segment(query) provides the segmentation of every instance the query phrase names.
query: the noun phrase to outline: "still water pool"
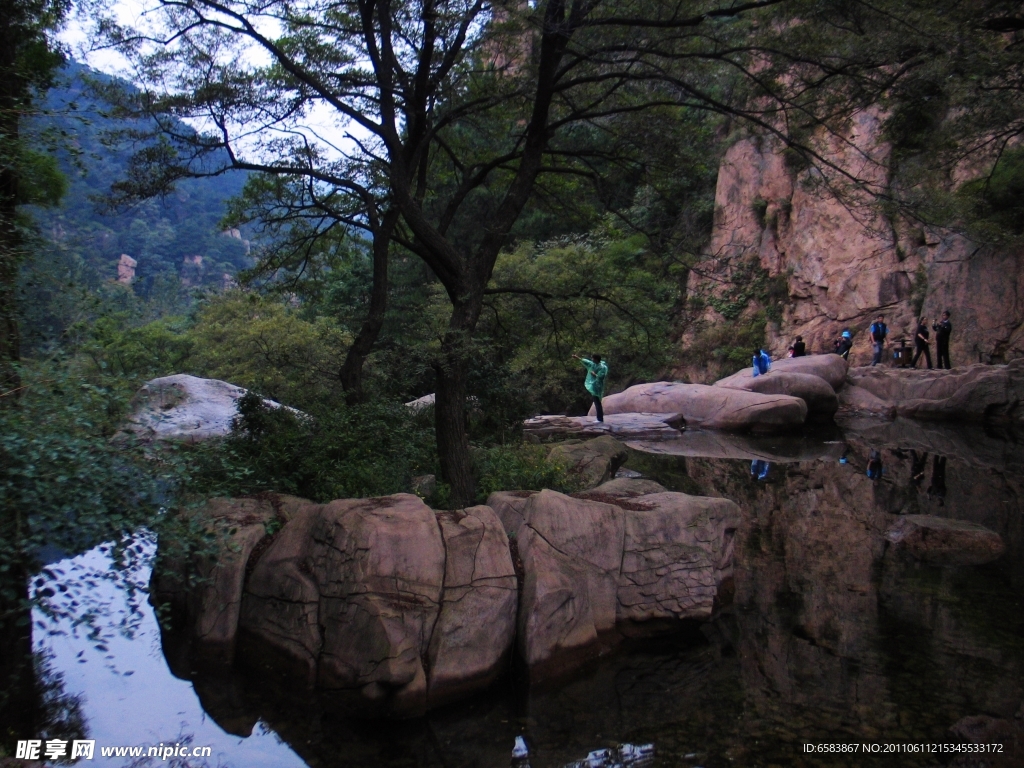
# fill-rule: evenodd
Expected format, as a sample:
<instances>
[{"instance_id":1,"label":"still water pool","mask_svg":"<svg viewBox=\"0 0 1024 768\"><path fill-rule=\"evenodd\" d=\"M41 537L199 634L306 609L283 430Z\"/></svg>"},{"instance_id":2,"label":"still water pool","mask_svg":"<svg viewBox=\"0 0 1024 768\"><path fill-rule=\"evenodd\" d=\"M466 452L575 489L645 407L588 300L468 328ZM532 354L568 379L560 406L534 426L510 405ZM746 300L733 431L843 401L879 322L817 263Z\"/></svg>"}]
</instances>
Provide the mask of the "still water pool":
<instances>
[{"instance_id":1,"label":"still water pool","mask_svg":"<svg viewBox=\"0 0 1024 768\"><path fill-rule=\"evenodd\" d=\"M204 674L175 663L148 605L143 610L133 637L114 637L102 653L80 635L54 635L41 640L68 693L79 695L89 737L104 745L172 744L184 740L214 747L208 765L254 766L553 767L571 765L718 766L940 766L1024 765L1024 451L1011 437L975 429L864 421L801 437L748 439L696 432L672 443L637 444L626 467L680 491L731 498L741 506L745 520L737 535L735 574L713 621L654 640L627 640L576 676L544 688L531 687L512 671L488 693L417 721L364 721L336 708L329 697L282 690L258 674ZM1007 551L998 561L980 566L933 566L895 555L884 536L898 515L923 514L974 521L1000 534ZM917 745L957 744L970 740L1003 744L1001 754L903 752ZM857 753L808 753L806 744L857 745ZM92 551L74 560L80 566L102 566L102 555ZM864 754L865 744L901 752ZM512 757L518 736L530 754ZM126 758L95 759L120 766Z\"/></svg>"}]
</instances>

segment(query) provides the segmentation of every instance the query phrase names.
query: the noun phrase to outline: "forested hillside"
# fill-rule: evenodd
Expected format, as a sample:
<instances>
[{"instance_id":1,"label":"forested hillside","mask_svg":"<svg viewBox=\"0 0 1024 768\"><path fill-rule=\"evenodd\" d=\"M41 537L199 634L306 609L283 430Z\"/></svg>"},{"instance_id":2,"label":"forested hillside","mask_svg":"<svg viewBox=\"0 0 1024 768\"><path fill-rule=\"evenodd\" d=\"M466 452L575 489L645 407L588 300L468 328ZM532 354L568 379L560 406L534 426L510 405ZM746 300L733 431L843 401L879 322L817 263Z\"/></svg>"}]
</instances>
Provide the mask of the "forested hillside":
<instances>
[{"instance_id":1,"label":"forested hillside","mask_svg":"<svg viewBox=\"0 0 1024 768\"><path fill-rule=\"evenodd\" d=\"M50 341L77 318L67 301L75 295L84 300L119 278L118 264L123 254L129 257L119 279L141 301L157 301L167 310L180 310L190 288L221 288L230 283L239 270L251 265L250 246L237 229L225 231L220 223L227 211L227 201L242 190L246 174L236 173L202 179L183 180L171 194L128 206L111 206L111 185L125 178L132 154L140 148L126 133L138 125L110 117L111 106L98 97L94 86L110 83L110 77L71 61L58 74L56 85L47 94L29 128L38 148L52 150L66 179L66 192L58 206L31 210L45 256L31 261L24 300L30 321L24 328L29 345Z\"/></svg>"}]
</instances>

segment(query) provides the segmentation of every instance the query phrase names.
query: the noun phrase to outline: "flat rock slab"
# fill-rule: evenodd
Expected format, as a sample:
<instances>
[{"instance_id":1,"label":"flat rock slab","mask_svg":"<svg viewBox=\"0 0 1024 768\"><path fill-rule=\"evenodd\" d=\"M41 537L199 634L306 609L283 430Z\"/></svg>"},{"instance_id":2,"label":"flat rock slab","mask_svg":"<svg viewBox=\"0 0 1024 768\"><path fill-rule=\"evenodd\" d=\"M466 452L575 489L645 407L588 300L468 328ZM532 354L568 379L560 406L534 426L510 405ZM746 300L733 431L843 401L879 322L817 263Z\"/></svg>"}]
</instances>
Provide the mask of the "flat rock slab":
<instances>
[{"instance_id":1,"label":"flat rock slab","mask_svg":"<svg viewBox=\"0 0 1024 768\"><path fill-rule=\"evenodd\" d=\"M605 397L603 401L605 415L622 413L677 414L685 421L685 426L734 431L777 432L799 428L806 420L808 408L802 399L786 395L767 395L728 387L668 382L656 382L633 386L620 393Z\"/></svg>"},{"instance_id":2,"label":"flat rock slab","mask_svg":"<svg viewBox=\"0 0 1024 768\"><path fill-rule=\"evenodd\" d=\"M831 417L838 411L839 403L835 390L826 380L819 376L806 373L784 371L774 368L766 374L756 377L749 371L743 371L716 382L714 386L734 388L763 394L788 395L800 398L806 403L810 414L825 417Z\"/></svg>"},{"instance_id":3,"label":"flat rock slab","mask_svg":"<svg viewBox=\"0 0 1024 768\"><path fill-rule=\"evenodd\" d=\"M177 374L151 380L145 383L133 398L126 429L145 441L162 440L193 443L226 436L231 433L234 419L237 415L237 401L246 393L245 389L220 380L206 379L186 374ZM264 399L264 405L273 408L284 407L275 401Z\"/></svg>"},{"instance_id":4,"label":"flat rock slab","mask_svg":"<svg viewBox=\"0 0 1024 768\"><path fill-rule=\"evenodd\" d=\"M992 365L978 364L947 370L900 369L877 366L850 369L848 383L877 398L878 403L861 394L849 403L854 411L871 412L891 409L898 415L910 418L940 420L1021 420L1024 416L1024 360L1016 360L1006 365Z\"/></svg>"},{"instance_id":5,"label":"flat rock slab","mask_svg":"<svg viewBox=\"0 0 1024 768\"><path fill-rule=\"evenodd\" d=\"M974 523L961 520L925 515L907 515L897 519L887 534L888 541L897 548L922 561L942 565L977 565L997 560L1005 551L1005 544L997 533Z\"/></svg>"},{"instance_id":6,"label":"flat rock slab","mask_svg":"<svg viewBox=\"0 0 1024 768\"><path fill-rule=\"evenodd\" d=\"M541 438L556 436L575 437L592 437L607 435L621 439L665 440L677 438L680 434L680 430L668 423L675 415L640 413L605 414L605 422L597 422L595 416L581 416L575 417L556 415L543 415L526 420L523 425L524 433Z\"/></svg>"}]
</instances>

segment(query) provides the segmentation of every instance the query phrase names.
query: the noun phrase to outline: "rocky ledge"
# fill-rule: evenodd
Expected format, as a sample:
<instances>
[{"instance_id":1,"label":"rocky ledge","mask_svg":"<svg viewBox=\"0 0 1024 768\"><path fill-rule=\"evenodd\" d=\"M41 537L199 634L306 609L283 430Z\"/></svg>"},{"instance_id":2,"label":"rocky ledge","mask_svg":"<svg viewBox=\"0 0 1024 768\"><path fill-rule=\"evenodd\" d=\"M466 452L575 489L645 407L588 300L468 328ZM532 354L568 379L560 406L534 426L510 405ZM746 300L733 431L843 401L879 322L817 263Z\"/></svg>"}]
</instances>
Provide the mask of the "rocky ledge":
<instances>
[{"instance_id":1,"label":"rocky ledge","mask_svg":"<svg viewBox=\"0 0 1024 768\"><path fill-rule=\"evenodd\" d=\"M170 604L176 632L187 635L192 658L229 665L236 659L285 674L292 682L351 695L362 711L410 717L485 687L503 671L513 651L536 676L566 672L608 637L620 632L710 617L722 582L731 575L733 534L739 523L739 509L731 501L669 493L655 483L619 479L573 498L553 491L493 493L487 504L456 511L433 511L413 494L317 503L272 494L259 499L216 499L190 514L193 522L213 533L211 552L184 554L162 544L152 584L152 601Z\"/></svg>"},{"instance_id":2,"label":"rocky ledge","mask_svg":"<svg viewBox=\"0 0 1024 768\"><path fill-rule=\"evenodd\" d=\"M899 369L878 366L853 368L848 373L847 384L840 393L840 407L847 412L926 420L969 421L1022 421L1024 415L1024 358L1005 365L978 364L946 370Z\"/></svg>"}]
</instances>

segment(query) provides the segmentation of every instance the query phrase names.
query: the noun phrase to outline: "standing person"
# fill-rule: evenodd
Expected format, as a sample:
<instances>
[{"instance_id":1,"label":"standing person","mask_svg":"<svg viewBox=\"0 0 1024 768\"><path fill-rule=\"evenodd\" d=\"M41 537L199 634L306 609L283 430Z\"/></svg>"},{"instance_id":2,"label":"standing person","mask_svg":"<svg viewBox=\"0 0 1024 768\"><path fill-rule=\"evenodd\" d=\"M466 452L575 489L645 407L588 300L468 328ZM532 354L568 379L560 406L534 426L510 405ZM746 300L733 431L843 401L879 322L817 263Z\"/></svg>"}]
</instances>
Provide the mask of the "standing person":
<instances>
[{"instance_id":1,"label":"standing person","mask_svg":"<svg viewBox=\"0 0 1024 768\"><path fill-rule=\"evenodd\" d=\"M574 354L573 358L580 360L587 370L585 386L592 398L598 422L604 422L602 401L605 382L608 372L608 366L602 359L600 355L594 354L592 360L584 358Z\"/></svg>"},{"instance_id":2,"label":"standing person","mask_svg":"<svg viewBox=\"0 0 1024 768\"><path fill-rule=\"evenodd\" d=\"M801 336L797 336L793 345L793 357L799 357L806 356L806 345Z\"/></svg>"},{"instance_id":3,"label":"standing person","mask_svg":"<svg viewBox=\"0 0 1024 768\"><path fill-rule=\"evenodd\" d=\"M922 316L917 327L915 334L915 354L912 360L911 367L916 368L920 356L924 354L928 369L932 369L932 362L930 354L929 341L929 331L927 325L927 318Z\"/></svg>"},{"instance_id":4,"label":"standing person","mask_svg":"<svg viewBox=\"0 0 1024 768\"><path fill-rule=\"evenodd\" d=\"M844 359L848 360L849 354L852 347L852 334L848 329L844 329L841 336L836 341L834 347L834 352L839 355Z\"/></svg>"},{"instance_id":5,"label":"standing person","mask_svg":"<svg viewBox=\"0 0 1024 768\"><path fill-rule=\"evenodd\" d=\"M771 367L771 358L763 349L755 346L753 354L753 376L755 377L768 373Z\"/></svg>"},{"instance_id":6,"label":"standing person","mask_svg":"<svg viewBox=\"0 0 1024 768\"><path fill-rule=\"evenodd\" d=\"M949 352L949 342L952 330L950 319L950 313L948 310L943 312L940 321L932 326L936 333L937 358L936 367L940 369L950 369L951 367Z\"/></svg>"},{"instance_id":7,"label":"standing person","mask_svg":"<svg viewBox=\"0 0 1024 768\"><path fill-rule=\"evenodd\" d=\"M874 345L874 354L872 364L873 367L881 362L884 349L884 345L888 332L887 326L884 322L884 316L880 314L877 319L870 327L870 333L872 341Z\"/></svg>"}]
</instances>

